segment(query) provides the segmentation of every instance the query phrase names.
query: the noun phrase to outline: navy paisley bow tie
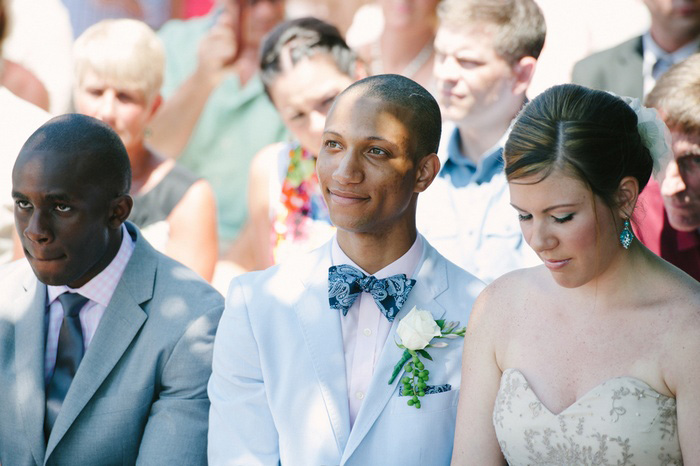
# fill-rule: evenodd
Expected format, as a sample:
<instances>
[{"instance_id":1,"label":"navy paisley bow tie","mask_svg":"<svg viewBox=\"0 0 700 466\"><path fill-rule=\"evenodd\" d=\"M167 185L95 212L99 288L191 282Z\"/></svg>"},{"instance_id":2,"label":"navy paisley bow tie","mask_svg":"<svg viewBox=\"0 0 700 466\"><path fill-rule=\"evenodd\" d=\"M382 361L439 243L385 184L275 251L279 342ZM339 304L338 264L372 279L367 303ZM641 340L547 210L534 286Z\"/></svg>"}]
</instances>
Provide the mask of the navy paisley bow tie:
<instances>
[{"instance_id":1,"label":"navy paisley bow tie","mask_svg":"<svg viewBox=\"0 0 700 466\"><path fill-rule=\"evenodd\" d=\"M341 310L345 316L349 309L362 291L371 293L379 309L389 322L392 322L405 302L410 291L415 284L415 280L407 278L405 274L398 274L382 279L378 279L373 276L368 276L349 264L329 267L329 286L328 290L330 307L335 310Z\"/></svg>"}]
</instances>

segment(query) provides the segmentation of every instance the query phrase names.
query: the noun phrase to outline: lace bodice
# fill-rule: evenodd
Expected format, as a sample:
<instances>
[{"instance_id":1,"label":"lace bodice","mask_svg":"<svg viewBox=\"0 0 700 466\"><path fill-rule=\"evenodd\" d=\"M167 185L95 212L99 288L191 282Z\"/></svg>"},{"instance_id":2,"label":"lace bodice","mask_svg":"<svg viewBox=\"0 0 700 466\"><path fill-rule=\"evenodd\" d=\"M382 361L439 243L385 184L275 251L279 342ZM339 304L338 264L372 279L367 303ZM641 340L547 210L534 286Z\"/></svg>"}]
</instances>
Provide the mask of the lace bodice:
<instances>
[{"instance_id":1,"label":"lace bodice","mask_svg":"<svg viewBox=\"0 0 700 466\"><path fill-rule=\"evenodd\" d=\"M510 465L683 465L677 431L676 400L658 393L643 381L632 377L618 377L605 381L591 390L559 414L552 413L533 392L523 374L516 369L507 369L503 374L493 413L493 421L501 450Z\"/></svg>"}]
</instances>

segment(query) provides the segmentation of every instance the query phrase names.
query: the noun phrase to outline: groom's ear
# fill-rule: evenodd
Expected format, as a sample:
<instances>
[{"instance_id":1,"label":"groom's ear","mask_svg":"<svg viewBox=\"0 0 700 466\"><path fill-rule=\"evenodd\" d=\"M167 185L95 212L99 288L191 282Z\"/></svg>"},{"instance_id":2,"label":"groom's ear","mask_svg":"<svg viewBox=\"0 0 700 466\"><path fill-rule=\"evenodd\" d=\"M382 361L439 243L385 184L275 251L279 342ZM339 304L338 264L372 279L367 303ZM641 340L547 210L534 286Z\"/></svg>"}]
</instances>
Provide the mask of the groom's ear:
<instances>
[{"instance_id":1,"label":"groom's ear","mask_svg":"<svg viewBox=\"0 0 700 466\"><path fill-rule=\"evenodd\" d=\"M418 168L416 176L416 181L414 189L414 192L424 192L431 184L437 175L440 169L440 162L437 154L432 153L421 158L418 162Z\"/></svg>"}]
</instances>

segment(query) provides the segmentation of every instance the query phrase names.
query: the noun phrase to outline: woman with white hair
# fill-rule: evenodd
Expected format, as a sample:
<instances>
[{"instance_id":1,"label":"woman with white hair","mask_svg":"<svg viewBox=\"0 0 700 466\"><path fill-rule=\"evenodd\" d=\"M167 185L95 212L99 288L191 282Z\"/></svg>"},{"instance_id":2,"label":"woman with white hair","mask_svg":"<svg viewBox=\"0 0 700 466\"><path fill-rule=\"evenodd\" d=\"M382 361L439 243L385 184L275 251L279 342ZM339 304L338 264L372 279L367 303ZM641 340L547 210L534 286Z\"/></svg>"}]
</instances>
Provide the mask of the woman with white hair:
<instances>
[{"instance_id":1,"label":"woman with white hair","mask_svg":"<svg viewBox=\"0 0 700 466\"><path fill-rule=\"evenodd\" d=\"M165 57L162 44L154 32L143 22L127 19L102 21L86 30L76 41L74 51L76 78L75 107L78 112L100 119L111 126L121 138L127 150L132 168L132 193L134 205L130 218L154 247L198 272L204 279L211 280L218 255L215 200L209 182L197 178L187 170L176 165L174 160L161 157L145 144L149 124L162 101L160 90L163 79Z\"/></svg>"}]
</instances>

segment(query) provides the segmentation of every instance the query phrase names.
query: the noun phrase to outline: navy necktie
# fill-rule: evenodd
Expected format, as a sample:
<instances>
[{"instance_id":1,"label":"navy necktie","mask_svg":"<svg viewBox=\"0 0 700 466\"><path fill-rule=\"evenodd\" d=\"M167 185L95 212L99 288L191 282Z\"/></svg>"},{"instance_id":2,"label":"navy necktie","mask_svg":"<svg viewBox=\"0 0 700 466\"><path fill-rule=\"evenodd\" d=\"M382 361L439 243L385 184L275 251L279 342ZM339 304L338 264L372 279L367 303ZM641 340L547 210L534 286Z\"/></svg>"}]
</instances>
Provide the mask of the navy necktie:
<instances>
[{"instance_id":1,"label":"navy necktie","mask_svg":"<svg viewBox=\"0 0 700 466\"><path fill-rule=\"evenodd\" d=\"M78 313L89 299L76 293L65 293L57 297L63 308L64 316L60 329L57 350L55 370L46 388L46 409L44 425L45 438L48 439L63 402L83 356L84 350L83 336Z\"/></svg>"},{"instance_id":2,"label":"navy necktie","mask_svg":"<svg viewBox=\"0 0 700 466\"><path fill-rule=\"evenodd\" d=\"M366 275L356 268L349 265L341 265L329 267L329 281L328 290L330 307L335 310L341 310L345 316L349 309L362 291L371 293L379 309L389 322L392 322L405 302L410 291L415 284L415 280L407 278L405 274L398 274L382 279Z\"/></svg>"}]
</instances>

